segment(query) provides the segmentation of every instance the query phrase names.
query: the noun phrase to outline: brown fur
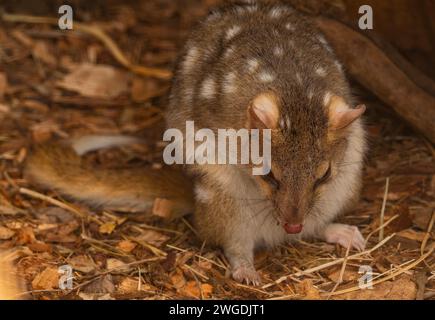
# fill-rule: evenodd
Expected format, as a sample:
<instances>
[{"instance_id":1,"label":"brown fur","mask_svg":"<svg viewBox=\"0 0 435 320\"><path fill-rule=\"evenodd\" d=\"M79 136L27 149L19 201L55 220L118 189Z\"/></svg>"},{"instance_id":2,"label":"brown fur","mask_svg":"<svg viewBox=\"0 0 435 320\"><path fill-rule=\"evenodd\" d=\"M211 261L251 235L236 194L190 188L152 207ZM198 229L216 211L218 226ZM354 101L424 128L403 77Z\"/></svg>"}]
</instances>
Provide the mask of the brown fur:
<instances>
[{"instance_id":1,"label":"brown fur","mask_svg":"<svg viewBox=\"0 0 435 320\"><path fill-rule=\"evenodd\" d=\"M144 210L150 208L156 198L162 198L170 200L176 204L173 214L177 216L191 212L193 207L193 199L191 181L185 177L183 173L177 169L167 168L163 170L155 170L151 168L108 169L90 168L84 165L81 159L70 146L58 143L51 143L35 147L27 160L24 173L27 179L43 187L55 190L72 198L84 201L94 206L101 206L133 210Z\"/></svg>"}]
</instances>

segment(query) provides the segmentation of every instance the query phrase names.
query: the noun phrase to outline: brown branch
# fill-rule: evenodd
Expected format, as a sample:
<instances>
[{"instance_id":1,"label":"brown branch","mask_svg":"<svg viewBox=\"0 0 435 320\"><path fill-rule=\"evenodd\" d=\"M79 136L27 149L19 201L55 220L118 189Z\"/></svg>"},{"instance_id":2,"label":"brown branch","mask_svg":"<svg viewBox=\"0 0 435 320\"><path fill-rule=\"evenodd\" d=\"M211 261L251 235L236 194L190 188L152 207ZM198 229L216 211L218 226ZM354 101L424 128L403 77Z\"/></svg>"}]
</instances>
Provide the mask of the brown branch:
<instances>
[{"instance_id":1,"label":"brown branch","mask_svg":"<svg viewBox=\"0 0 435 320\"><path fill-rule=\"evenodd\" d=\"M350 75L372 92L381 100L391 107L403 118L435 144L435 128L434 124L435 116L435 98L415 84L390 58L371 41L366 37L341 23L331 19L321 17L317 17L316 20L318 25L333 46L338 56L345 66Z\"/></svg>"},{"instance_id":2,"label":"brown branch","mask_svg":"<svg viewBox=\"0 0 435 320\"><path fill-rule=\"evenodd\" d=\"M112 55L119 63L133 72L140 75L153 77L163 79L168 79L172 77L172 73L167 70L142 66L134 64L127 58L112 39L102 30L97 26L76 22L74 22L74 29L70 31L79 31L93 36L100 40L105 45ZM47 24L58 25L58 18L44 17L24 15L4 14L2 16L2 20L9 22L27 23L36 24Z\"/></svg>"}]
</instances>

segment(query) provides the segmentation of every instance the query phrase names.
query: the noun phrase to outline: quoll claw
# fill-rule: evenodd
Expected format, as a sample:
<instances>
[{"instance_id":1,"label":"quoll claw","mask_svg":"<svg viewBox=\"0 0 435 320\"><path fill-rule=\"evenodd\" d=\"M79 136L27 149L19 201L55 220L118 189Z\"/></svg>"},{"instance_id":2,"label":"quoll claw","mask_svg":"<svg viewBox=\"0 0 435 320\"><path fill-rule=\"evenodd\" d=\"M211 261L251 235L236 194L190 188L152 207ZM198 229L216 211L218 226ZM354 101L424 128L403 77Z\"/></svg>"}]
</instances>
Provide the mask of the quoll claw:
<instances>
[{"instance_id":1,"label":"quoll claw","mask_svg":"<svg viewBox=\"0 0 435 320\"><path fill-rule=\"evenodd\" d=\"M350 225L334 223L327 226L324 231L324 236L325 240L329 243L336 243L346 248L351 244L354 249L361 251L363 251L365 247L365 240L358 228L355 226L350 226Z\"/></svg>"},{"instance_id":2,"label":"quoll claw","mask_svg":"<svg viewBox=\"0 0 435 320\"><path fill-rule=\"evenodd\" d=\"M233 279L241 283L246 283L244 284L258 286L261 284L261 279L257 271L252 267L242 266L238 266L232 270L232 275Z\"/></svg>"}]
</instances>

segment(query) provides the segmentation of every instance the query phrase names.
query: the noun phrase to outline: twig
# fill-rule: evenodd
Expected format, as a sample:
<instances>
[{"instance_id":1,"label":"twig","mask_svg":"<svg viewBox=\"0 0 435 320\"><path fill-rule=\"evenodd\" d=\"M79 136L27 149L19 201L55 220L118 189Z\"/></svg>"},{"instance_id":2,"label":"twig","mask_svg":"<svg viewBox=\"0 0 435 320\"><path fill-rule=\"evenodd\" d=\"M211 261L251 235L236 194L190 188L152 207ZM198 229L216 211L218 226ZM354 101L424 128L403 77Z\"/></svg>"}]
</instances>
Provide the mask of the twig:
<instances>
[{"instance_id":1,"label":"twig","mask_svg":"<svg viewBox=\"0 0 435 320\"><path fill-rule=\"evenodd\" d=\"M158 68L152 68L133 64L123 53L112 39L102 30L98 26L90 25L78 22L74 22L74 29L93 36L100 40L108 49L114 58L122 65L133 72L145 76L149 76L164 79L168 79L172 77L172 73L170 71ZM58 18L25 15L5 14L1 15L3 20L9 22L27 23L38 24L47 24L58 25Z\"/></svg>"},{"instance_id":2,"label":"twig","mask_svg":"<svg viewBox=\"0 0 435 320\"><path fill-rule=\"evenodd\" d=\"M384 226L383 228L385 209L388 195L389 183L389 177L387 177L386 180L384 195L383 199L381 212L380 217L380 225L381 227L379 231L379 241L382 241L384 237Z\"/></svg>"},{"instance_id":3,"label":"twig","mask_svg":"<svg viewBox=\"0 0 435 320\"><path fill-rule=\"evenodd\" d=\"M420 250L421 254L422 256L423 254L428 240L429 240L431 233L433 227L435 222L435 210L433 210L432 213L431 219L427 229L426 233L422 242Z\"/></svg>"},{"instance_id":4,"label":"twig","mask_svg":"<svg viewBox=\"0 0 435 320\"><path fill-rule=\"evenodd\" d=\"M388 225L393 221L399 217L399 214L397 214L392 217L386 222L381 225L377 228L368 234L365 240L365 244L367 244L370 237L382 228L384 228Z\"/></svg>"},{"instance_id":5,"label":"twig","mask_svg":"<svg viewBox=\"0 0 435 320\"><path fill-rule=\"evenodd\" d=\"M417 300L424 300L424 294L428 277L425 269L418 271L415 277L415 281L417 285L416 301Z\"/></svg>"},{"instance_id":6,"label":"twig","mask_svg":"<svg viewBox=\"0 0 435 320\"><path fill-rule=\"evenodd\" d=\"M344 274L348 259L349 255L350 249L352 246L355 230L354 230L352 234L352 237L350 242L347 248L346 253L344 258L342 267L340 271L339 277L336 283L333 288L329 294L327 298L328 301L332 295L340 284L342 283Z\"/></svg>"},{"instance_id":7,"label":"twig","mask_svg":"<svg viewBox=\"0 0 435 320\"><path fill-rule=\"evenodd\" d=\"M427 252L414 262L403 268L398 270L399 271L394 272L387 276L376 281L373 281L372 284L373 286L396 277L405 272L411 269L416 266L421 262L425 260L426 258L432 254L435 248L435 245L433 245L428 252ZM338 295L347 293L359 290L361 290L360 286L357 286L335 292L331 295Z\"/></svg>"},{"instance_id":8,"label":"twig","mask_svg":"<svg viewBox=\"0 0 435 320\"><path fill-rule=\"evenodd\" d=\"M225 270L229 269L222 264L216 262L201 255L197 254L195 254L195 257L206 261ZM166 246L173 249L183 252L186 252L190 250L183 249L169 244L168 244Z\"/></svg>"},{"instance_id":9,"label":"twig","mask_svg":"<svg viewBox=\"0 0 435 320\"><path fill-rule=\"evenodd\" d=\"M316 267L311 268L303 271L300 271L294 274L284 276L274 281L263 286L262 285L262 289L265 289L272 286L280 283L292 277L296 277L312 273L329 267L343 262L345 258L341 258L335 260ZM358 258L359 257L363 255L372 253L374 251L383 245L396 235L395 233L387 237L372 248L362 252L352 255L348 257L349 260Z\"/></svg>"},{"instance_id":10,"label":"twig","mask_svg":"<svg viewBox=\"0 0 435 320\"><path fill-rule=\"evenodd\" d=\"M272 294L268 292L257 288L252 286L245 285L241 283L234 282L234 285L238 287L246 289L260 293L265 295L272 296Z\"/></svg>"},{"instance_id":11,"label":"twig","mask_svg":"<svg viewBox=\"0 0 435 320\"><path fill-rule=\"evenodd\" d=\"M103 223L98 219L89 215L87 215L72 206L62 202L53 198L32 190L25 188L19 188L19 193L27 195L50 203L71 212L77 216L82 219L89 219L99 224Z\"/></svg>"},{"instance_id":12,"label":"twig","mask_svg":"<svg viewBox=\"0 0 435 320\"><path fill-rule=\"evenodd\" d=\"M195 274L199 276L205 280L209 280L209 278L205 275L204 275L198 271L196 270L192 267L186 264L185 264L181 267L185 267L186 268Z\"/></svg>"}]
</instances>

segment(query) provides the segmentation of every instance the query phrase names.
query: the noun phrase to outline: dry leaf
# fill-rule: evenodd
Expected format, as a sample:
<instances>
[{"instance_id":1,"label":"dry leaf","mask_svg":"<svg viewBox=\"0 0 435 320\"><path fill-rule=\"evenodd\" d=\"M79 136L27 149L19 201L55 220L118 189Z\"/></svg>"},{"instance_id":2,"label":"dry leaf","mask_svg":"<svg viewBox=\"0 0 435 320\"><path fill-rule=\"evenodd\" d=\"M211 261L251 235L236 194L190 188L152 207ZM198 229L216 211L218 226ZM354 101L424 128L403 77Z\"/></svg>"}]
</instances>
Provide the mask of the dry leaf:
<instances>
[{"instance_id":1,"label":"dry leaf","mask_svg":"<svg viewBox=\"0 0 435 320\"><path fill-rule=\"evenodd\" d=\"M100 294L113 293L115 290L115 285L114 287L112 276L109 274L101 278L99 278L91 283L85 287L83 291L88 294Z\"/></svg>"},{"instance_id":2,"label":"dry leaf","mask_svg":"<svg viewBox=\"0 0 435 320\"><path fill-rule=\"evenodd\" d=\"M320 293L318 289L313 285L311 280L307 279L305 280L304 280L300 283L298 285L300 289L301 293L304 297L303 299L306 300L317 300L321 299Z\"/></svg>"},{"instance_id":3,"label":"dry leaf","mask_svg":"<svg viewBox=\"0 0 435 320\"><path fill-rule=\"evenodd\" d=\"M428 227L429 222L431 218L433 209L429 207L421 207L412 210L413 220L413 224L419 228L426 231Z\"/></svg>"},{"instance_id":4,"label":"dry leaf","mask_svg":"<svg viewBox=\"0 0 435 320\"><path fill-rule=\"evenodd\" d=\"M433 196L435 193L435 174L433 175L432 176L430 186L430 192Z\"/></svg>"},{"instance_id":5,"label":"dry leaf","mask_svg":"<svg viewBox=\"0 0 435 320\"><path fill-rule=\"evenodd\" d=\"M43 122L34 124L30 129L31 131L34 142L39 143L45 142L51 138L53 133L59 130L59 126L51 120L48 120Z\"/></svg>"},{"instance_id":6,"label":"dry leaf","mask_svg":"<svg viewBox=\"0 0 435 320\"><path fill-rule=\"evenodd\" d=\"M3 100L7 87L7 78L5 73L1 72L0 73L0 101Z\"/></svg>"},{"instance_id":7,"label":"dry leaf","mask_svg":"<svg viewBox=\"0 0 435 320\"><path fill-rule=\"evenodd\" d=\"M108 293L104 294L98 293L89 293L81 292L77 295L84 300L116 300Z\"/></svg>"},{"instance_id":8,"label":"dry leaf","mask_svg":"<svg viewBox=\"0 0 435 320\"><path fill-rule=\"evenodd\" d=\"M357 271L345 270L343 274L343 276L342 280L345 281L350 281L355 280L360 278L361 276ZM329 274L328 273L328 278L335 282L339 282L337 281L340 280L341 266L340 268L336 268L334 271Z\"/></svg>"},{"instance_id":9,"label":"dry leaf","mask_svg":"<svg viewBox=\"0 0 435 320\"><path fill-rule=\"evenodd\" d=\"M197 263L197 264L201 269L206 270L211 270L212 268L212 263L209 261L201 259L200 258L198 262Z\"/></svg>"},{"instance_id":10,"label":"dry leaf","mask_svg":"<svg viewBox=\"0 0 435 320\"><path fill-rule=\"evenodd\" d=\"M48 48L46 43L42 41L38 41L36 42L35 42L33 47L32 49L32 53L35 58L40 60L45 63L53 67L57 64L57 61L54 55L52 55L49 48Z\"/></svg>"},{"instance_id":11,"label":"dry leaf","mask_svg":"<svg viewBox=\"0 0 435 320\"><path fill-rule=\"evenodd\" d=\"M32 228L30 227L24 227L18 230L17 244L23 245L24 244L32 243L32 242L36 241L36 239Z\"/></svg>"},{"instance_id":12,"label":"dry leaf","mask_svg":"<svg viewBox=\"0 0 435 320\"><path fill-rule=\"evenodd\" d=\"M168 219L172 219L174 205L175 205L173 201L162 198L156 198L153 204L152 213L157 216Z\"/></svg>"},{"instance_id":13,"label":"dry leaf","mask_svg":"<svg viewBox=\"0 0 435 320\"><path fill-rule=\"evenodd\" d=\"M4 114L5 114L10 112L11 110L11 108L7 105L3 103L0 103L0 116L2 112Z\"/></svg>"},{"instance_id":14,"label":"dry leaf","mask_svg":"<svg viewBox=\"0 0 435 320\"><path fill-rule=\"evenodd\" d=\"M423 241L425 236L425 232L423 232L415 231L411 229L407 229L399 232L397 234L398 237L406 238L407 239L416 241L421 242Z\"/></svg>"},{"instance_id":15,"label":"dry leaf","mask_svg":"<svg viewBox=\"0 0 435 320\"><path fill-rule=\"evenodd\" d=\"M44 231L56 229L58 228L58 224L52 223L42 223L38 225L37 228L38 231Z\"/></svg>"},{"instance_id":16,"label":"dry leaf","mask_svg":"<svg viewBox=\"0 0 435 320\"><path fill-rule=\"evenodd\" d=\"M137 244L129 240L123 240L118 243L117 248L124 252L129 253L136 248Z\"/></svg>"},{"instance_id":17,"label":"dry leaf","mask_svg":"<svg viewBox=\"0 0 435 320\"><path fill-rule=\"evenodd\" d=\"M77 235L71 234L74 231L80 226L76 220L71 220L70 222L60 225L57 231L58 232L50 232L46 234L45 239L48 242L58 242L63 243L76 242L78 239Z\"/></svg>"},{"instance_id":18,"label":"dry leaf","mask_svg":"<svg viewBox=\"0 0 435 320\"><path fill-rule=\"evenodd\" d=\"M203 295L204 298L210 298L213 291L213 287L209 284L201 284L201 288Z\"/></svg>"},{"instance_id":19,"label":"dry leaf","mask_svg":"<svg viewBox=\"0 0 435 320\"><path fill-rule=\"evenodd\" d=\"M12 238L15 234L15 232L14 231L2 226L0 226L0 240L6 240Z\"/></svg>"},{"instance_id":20,"label":"dry leaf","mask_svg":"<svg viewBox=\"0 0 435 320\"><path fill-rule=\"evenodd\" d=\"M138 237L136 238L140 241L143 241L147 243L151 244L155 246L159 246L163 243L169 239L169 237L163 234L153 230L146 230Z\"/></svg>"},{"instance_id":21,"label":"dry leaf","mask_svg":"<svg viewBox=\"0 0 435 320\"><path fill-rule=\"evenodd\" d=\"M113 232L117 225L115 222L111 221L109 222L107 222L101 225L100 224L99 231L102 234L111 234Z\"/></svg>"},{"instance_id":22,"label":"dry leaf","mask_svg":"<svg viewBox=\"0 0 435 320\"><path fill-rule=\"evenodd\" d=\"M97 294L89 294L84 292L80 292L79 294L78 292L78 296L84 300L88 301L89 300L96 300L97 298Z\"/></svg>"},{"instance_id":23,"label":"dry leaf","mask_svg":"<svg viewBox=\"0 0 435 320\"><path fill-rule=\"evenodd\" d=\"M174 268L177 256L177 255L174 251L170 251L167 255L165 259L160 263L163 268L166 272L170 272Z\"/></svg>"},{"instance_id":24,"label":"dry leaf","mask_svg":"<svg viewBox=\"0 0 435 320\"><path fill-rule=\"evenodd\" d=\"M79 271L84 273L88 273L93 272L96 268L94 263L88 256L84 255L80 255L72 258L68 260L68 262L74 270Z\"/></svg>"},{"instance_id":25,"label":"dry leaf","mask_svg":"<svg viewBox=\"0 0 435 320\"><path fill-rule=\"evenodd\" d=\"M28 248L34 252L51 252L52 250L52 246L49 244L44 243L44 242L37 241L27 245Z\"/></svg>"},{"instance_id":26,"label":"dry leaf","mask_svg":"<svg viewBox=\"0 0 435 320\"><path fill-rule=\"evenodd\" d=\"M43 113L45 113L49 111L49 109L47 105L39 101L35 100L23 100L21 104L24 108L38 112Z\"/></svg>"},{"instance_id":27,"label":"dry leaf","mask_svg":"<svg viewBox=\"0 0 435 320\"><path fill-rule=\"evenodd\" d=\"M371 289L365 289L352 292L334 297L339 299L356 300L414 300L416 296L417 290L416 284L408 278L409 277L404 275L400 277L395 279L395 281L386 281L376 285Z\"/></svg>"},{"instance_id":28,"label":"dry leaf","mask_svg":"<svg viewBox=\"0 0 435 320\"><path fill-rule=\"evenodd\" d=\"M130 278L124 278L120 283L118 286L118 292L123 294L127 294L131 293L138 292L138 280L137 280Z\"/></svg>"},{"instance_id":29,"label":"dry leaf","mask_svg":"<svg viewBox=\"0 0 435 320\"><path fill-rule=\"evenodd\" d=\"M50 290L58 287L59 281L59 276L58 269L53 267L47 267L47 268L36 276L32 282L32 286L34 290Z\"/></svg>"},{"instance_id":30,"label":"dry leaf","mask_svg":"<svg viewBox=\"0 0 435 320\"><path fill-rule=\"evenodd\" d=\"M5 215L14 215L21 212L23 211L10 205L0 205L0 214Z\"/></svg>"},{"instance_id":31,"label":"dry leaf","mask_svg":"<svg viewBox=\"0 0 435 320\"><path fill-rule=\"evenodd\" d=\"M161 86L156 80L152 79L146 79L135 77L132 82L131 91L131 97L134 102L143 102L157 95L161 94L162 91Z\"/></svg>"},{"instance_id":32,"label":"dry leaf","mask_svg":"<svg viewBox=\"0 0 435 320\"><path fill-rule=\"evenodd\" d=\"M109 270L117 269L115 270L118 271L124 271L128 270L128 266L126 266L126 264L120 260L114 258L110 258L106 261L108 271Z\"/></svg>"},{"instance_id":33,"label":"dry leaf","mask_svg":"<svg viewBox=\"0 0 435 320\"><path fill-rule=\"evenodd\" d=\"M193 281L190 281L182 288L181 293L185 295L199 299L201 298L201 291L204 298L208 298L210 297L213 290L212 286L208 284L203 284L196 282L198 281L191 280Z\"/></svg>"},{"instance_id":34,"label":"dry leaf","mask_svg":"<svg viewBox=\"0 0 435 320\"><path fill-rule=\"evenodd\" d=\"M156 290L156 288L150 285L145 283L141 283L140 286L140 290L139 289L139 283L138 279L134 279L129 277L125 277L119 284L117 289L119 293L124 294L134 293L142 290L148 291L152 291Z\"/></svg>"},{"instance_id":35,"label":"dry leaf","mask_svg":"<svg viewBox=\"0 0 435 320\"><path fill-rule=\"evenodd\" d=\"M180 289L186 285L186 281L183 273L180 269L176 269L176 270L172 276L171 277L171 281L174 286L176 289Z\"/></svg>"},{"instance_id":36,"label":"dry leaf","mask_svg":"<svg viewBox=\"0 0 435 320\"><path fill-rule=\"evenodd\" d=\"M65 76L62 80L57 82L57 85L61 88L76 92L85 97L111 99L115 98L124 92L128 89L128 77L126 73L116 69L114 67L107 65L95 65L83 63L69 74Z\"/></svg>"},{"instance_id":37,"label":"dry leaf","mask_svg":"<svg viewBox=\"0 0 435 320\"><path fill-rule=\"evenodd\" d=\"M70 212L62 208L56 207L52 207L44 208L43 213L50 217L54 217L57 222L59 222L63 223L73 221L74 217Z\"/></svg>"}]
</instances>

